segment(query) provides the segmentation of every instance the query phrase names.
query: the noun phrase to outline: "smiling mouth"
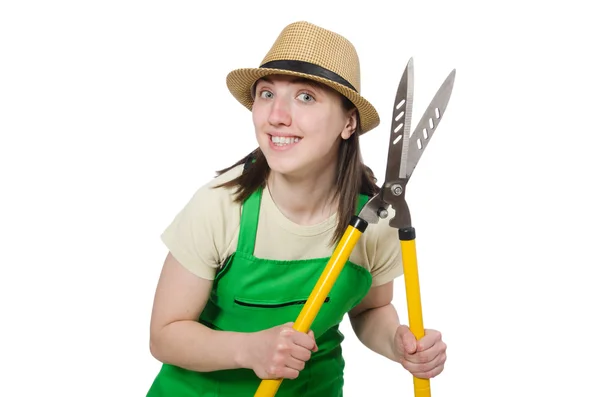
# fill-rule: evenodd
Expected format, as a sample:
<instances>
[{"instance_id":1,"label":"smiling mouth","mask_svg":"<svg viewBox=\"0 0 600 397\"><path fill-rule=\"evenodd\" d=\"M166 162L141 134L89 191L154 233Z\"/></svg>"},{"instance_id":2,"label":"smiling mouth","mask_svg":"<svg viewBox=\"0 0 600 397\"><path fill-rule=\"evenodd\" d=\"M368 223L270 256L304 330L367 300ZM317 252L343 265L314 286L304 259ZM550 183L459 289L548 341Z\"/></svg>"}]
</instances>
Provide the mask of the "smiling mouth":
<instances>
[{"instance_id":1,"label":"smiling mouth","mask_svg":"<svg viewBox=\"0 0 600 397\"><path fill-rule=\"evenodd\" d=\"M272 143L276 146L284 146L292 144L299 142L301 138L297 137L290 137L274 136L270 136L270 139Z\"/></svg>"}]
</instances>

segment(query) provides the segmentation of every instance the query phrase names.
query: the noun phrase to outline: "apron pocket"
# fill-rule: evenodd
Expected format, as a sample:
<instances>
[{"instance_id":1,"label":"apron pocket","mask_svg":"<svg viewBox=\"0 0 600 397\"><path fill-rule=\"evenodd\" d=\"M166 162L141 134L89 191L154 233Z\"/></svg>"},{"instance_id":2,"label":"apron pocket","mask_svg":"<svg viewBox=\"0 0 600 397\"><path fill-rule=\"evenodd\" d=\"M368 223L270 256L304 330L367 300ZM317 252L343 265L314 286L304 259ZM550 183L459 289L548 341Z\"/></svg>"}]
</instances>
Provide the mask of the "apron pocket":
<instances>
[{"instance_id":1,"label":"apron pocket","mask_svg":"<svg viewBox=\"0 0 600 397\"><path fill-rule=\"evenodd\" d=\"M265 309L274 309L288 306L303 305L308 301L303 299L284 301L280 301L274 302L275 301L258 300L254 300L234 297L234 303L239 306L250 307ZM330 297L326 297L324 303L328 303L330 301Z\"/></svg>"}]
</instances>

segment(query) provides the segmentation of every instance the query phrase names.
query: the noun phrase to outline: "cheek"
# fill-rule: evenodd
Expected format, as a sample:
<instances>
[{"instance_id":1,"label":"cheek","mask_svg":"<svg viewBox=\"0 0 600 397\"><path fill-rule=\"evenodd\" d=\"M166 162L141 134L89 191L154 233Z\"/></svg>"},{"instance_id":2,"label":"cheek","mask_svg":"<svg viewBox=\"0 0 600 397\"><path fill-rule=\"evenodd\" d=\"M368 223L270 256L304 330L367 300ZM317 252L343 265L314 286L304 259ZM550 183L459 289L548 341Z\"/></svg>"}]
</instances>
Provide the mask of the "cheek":
<instances>
[{"instance_id":1,"label":"cheek","mask_svg":"<svg viewBox=\"0 0 600 397\"><path fill-rule=\"evenodd\" d=\"M314 112L298 111L293 114L293 121L296 127L304 132L305 135L310 135L316 137L322 137L324 133L331 129L331 120L325 114Z\"/></svg>"},{"instance_id":2,"label":"cheek","mask_svg":"<svg viewBox=\"0 0 600 397\"><path fill-rule=\"evenodd\" d=\"M313 136L323 143L336 141L335 140L339 137L343 130L344 125L344 121L337 116L324 114L319 117L314 116L299 120L296 121L302 125L303 131L310 131Z\"/></svg>"},{"instance_id":3,"label":"cheek","mask_svg":"<svg viewBox=\"0 0 600 397\"><path fill-rule=\"evenodd\" d=\"M266 129L266 124L268 123L268 119L266 115L265 116L265 111L259 107L252 111L252 120L255 131L255 132L257 136Z\"/></svg>"},{"instance_id":4,"label":"cheek","mask_svg":"<svg viewBox=\"0 0 600 397\"><path fill-rule=\"evenodd\" d=\"M254 105L253 104L252 111L252 120L255 126L256 126L259 124L260 116L260 110L258 106Z\"/></svg>"}]
</instances>

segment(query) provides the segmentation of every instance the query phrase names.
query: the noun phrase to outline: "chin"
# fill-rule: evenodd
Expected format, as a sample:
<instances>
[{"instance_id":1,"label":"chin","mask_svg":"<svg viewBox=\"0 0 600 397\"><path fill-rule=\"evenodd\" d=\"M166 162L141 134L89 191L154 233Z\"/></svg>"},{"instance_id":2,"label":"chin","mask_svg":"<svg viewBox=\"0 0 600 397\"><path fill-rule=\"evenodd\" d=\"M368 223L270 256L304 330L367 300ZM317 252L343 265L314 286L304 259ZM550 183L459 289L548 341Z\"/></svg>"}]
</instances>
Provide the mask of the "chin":
<instances>
[{"instance_id":1,"label":"chin","mask_svg":"<svg viewBox=\"0 0 600 397\"><path fill-rule=\"evenodd\" d=\"M272 156L267 153L262 152L266 155L265 156L268 164L271 171L281 174L290 175L300 170L297 164L294 163L291 159L277 158L277 156Z\"/></svg>"}]
</instances>

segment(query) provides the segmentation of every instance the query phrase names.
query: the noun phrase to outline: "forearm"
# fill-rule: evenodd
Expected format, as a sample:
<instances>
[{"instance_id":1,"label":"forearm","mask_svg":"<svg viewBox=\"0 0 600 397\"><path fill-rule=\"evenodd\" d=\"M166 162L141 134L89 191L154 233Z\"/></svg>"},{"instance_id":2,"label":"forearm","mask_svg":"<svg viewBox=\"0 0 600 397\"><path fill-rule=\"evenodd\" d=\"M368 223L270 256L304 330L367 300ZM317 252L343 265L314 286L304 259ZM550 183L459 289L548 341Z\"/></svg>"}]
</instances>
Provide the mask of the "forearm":
<instances>
[{"instance_id":1,"label":"forearm","mask_svg":"<svg viewBox=\"0 0 600 397\"><path fill-rule=\"evenodd\" d=\"M367 347L377 353L391 360L396 361L393 351L393 343L395 334L397 329L400 324L398 315L396 310L392 304L388 304L381 307L366 310L357 316L350 318L351 324L359 340Z\"/></svg>"},{"instance_id":2,"label":"forearm","mask_svg":"<svg viewBox=\"0 0 600 397\"><path fill-rule=\"evenodd\" d=\"M161 362L170 364L194 371L205 372L229 369L243 368L241 348L247 345L247 340L250 334L220 331L213 330L195 321L176 321L164 327L151 338L151 351L154 357Z\"/></svg>"}]
</instances>

